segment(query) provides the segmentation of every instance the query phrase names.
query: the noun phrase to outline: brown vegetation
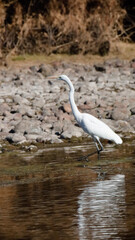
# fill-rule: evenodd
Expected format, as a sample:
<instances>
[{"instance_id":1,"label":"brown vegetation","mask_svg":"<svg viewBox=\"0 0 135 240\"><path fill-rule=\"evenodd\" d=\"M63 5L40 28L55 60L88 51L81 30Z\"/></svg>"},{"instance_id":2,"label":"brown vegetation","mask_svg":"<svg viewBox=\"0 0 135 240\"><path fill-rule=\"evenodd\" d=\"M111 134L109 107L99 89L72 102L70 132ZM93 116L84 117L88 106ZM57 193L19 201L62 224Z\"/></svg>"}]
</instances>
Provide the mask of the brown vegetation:
<instances>
[{"instance_id":1,"label":"brown vegetation","mask_svg":"<svg viewBox=\"0 0 135 240\"><path fill-rule=\"evenodd\" d=\"M83 0L85 1L77 0L60 0L41 0L37 1L31 0L14 0L10 1L4 0L0 0L0 33L1 37L0 42L0 47L1 55L4 56L13 51L18 54L21 53L44 53L48 54L53 53L62 53L77 54L81 52L82 54L91 53L98 53L101 55L105 55L109 52L112 42L123 38L129 40L123 25L123 20L125 19L126 13L122 4L125 1L111 0Z\"/></svg>"}]
</instances>

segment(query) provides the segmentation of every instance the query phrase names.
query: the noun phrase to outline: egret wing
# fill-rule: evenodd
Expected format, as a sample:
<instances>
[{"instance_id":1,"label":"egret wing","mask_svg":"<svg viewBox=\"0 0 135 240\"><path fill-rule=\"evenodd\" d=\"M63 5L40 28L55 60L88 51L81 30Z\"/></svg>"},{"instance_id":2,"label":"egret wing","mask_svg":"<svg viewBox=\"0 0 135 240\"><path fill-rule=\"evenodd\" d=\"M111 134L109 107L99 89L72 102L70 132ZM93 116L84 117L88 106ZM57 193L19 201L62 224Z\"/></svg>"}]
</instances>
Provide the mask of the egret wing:
<instances>
[{"instance_id":1,"label":"egret wing","mask_svg":"<svg viewBox=\"0 0 135 240\"><path fill-rule=\"evenodd\" d=\"M81 124L81 128L82 126L83 130L92 136L98 136L100 138L106 139L110 140L115 141L115 139L116 135L112 129L103 122L95 117L89 114L84 113L82 119Z\"/></svg>"}]
</instances>

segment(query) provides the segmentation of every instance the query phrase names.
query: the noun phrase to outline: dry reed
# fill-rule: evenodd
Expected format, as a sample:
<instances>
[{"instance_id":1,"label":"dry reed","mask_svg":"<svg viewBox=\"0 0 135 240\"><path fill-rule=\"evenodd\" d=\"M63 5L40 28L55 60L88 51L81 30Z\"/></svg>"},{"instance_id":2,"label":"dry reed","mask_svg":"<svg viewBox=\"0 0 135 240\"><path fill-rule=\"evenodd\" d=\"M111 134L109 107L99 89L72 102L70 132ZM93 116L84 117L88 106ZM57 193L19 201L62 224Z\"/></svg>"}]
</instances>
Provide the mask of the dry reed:
<instances>
[{"instance_id":1,"label":"dry reed","mask_svg":"<svg viewBox=\"0 0 135 240\"><path fill-rule=\"evenodd\" d=\"M91 53L99 53L100 55L104 55L108 53L112 43L123 36L128 37L124 35L123 20L126 14L125 10L121 8L118 0L73 0L60 0L41 0L37 1L31 0L22 2L18 0L8 1L0 0L0 32L1 36L0 43L0 49L2 54L5 55L12 51L16 53L44 53L48 54L53 53L62 53L77 54L81 52L82 54Z\"/></svg>"}]
</instances>

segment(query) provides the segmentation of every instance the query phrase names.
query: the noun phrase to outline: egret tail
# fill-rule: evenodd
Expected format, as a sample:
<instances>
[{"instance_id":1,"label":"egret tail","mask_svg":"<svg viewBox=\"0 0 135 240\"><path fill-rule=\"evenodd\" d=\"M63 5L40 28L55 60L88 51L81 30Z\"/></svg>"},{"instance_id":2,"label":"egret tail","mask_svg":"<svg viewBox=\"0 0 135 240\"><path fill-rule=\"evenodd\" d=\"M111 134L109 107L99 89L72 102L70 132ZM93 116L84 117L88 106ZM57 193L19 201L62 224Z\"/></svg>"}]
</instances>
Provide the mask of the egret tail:
<instances>
[{"instance_id":1,"label":"egret tail","mask_svg":"<svg viewBox=\"0 0 135 240\"><path fill-rule=\"evenodd\" d=\"M122 142L123 142L121 138L120 138L116 133L115 138L114 140L116 144L122 144Z\"/></svg>"}]
</instances>

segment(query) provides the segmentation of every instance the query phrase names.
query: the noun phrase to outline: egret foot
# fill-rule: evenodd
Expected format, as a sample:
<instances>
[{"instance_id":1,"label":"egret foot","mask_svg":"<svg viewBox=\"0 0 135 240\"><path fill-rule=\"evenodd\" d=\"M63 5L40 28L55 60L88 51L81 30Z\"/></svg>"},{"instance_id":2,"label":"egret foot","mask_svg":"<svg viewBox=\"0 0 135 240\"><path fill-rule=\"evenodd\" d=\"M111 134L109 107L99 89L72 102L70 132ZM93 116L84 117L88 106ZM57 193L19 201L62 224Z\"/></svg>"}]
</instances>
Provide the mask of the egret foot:
<instances>
[{"instance_id":1,"label":"egret foot","mask_svg":"<svg viewBox=\"0 0 135 240\"><path fill-rule=\"evenodd\" d=\"M88 156L89 157L97 153L97 151L92 153L91 153L85 156L83 156L77 160L79 161L83 161L83 160L87 162L89 162Z\"/></svg>"}]
</instances>

